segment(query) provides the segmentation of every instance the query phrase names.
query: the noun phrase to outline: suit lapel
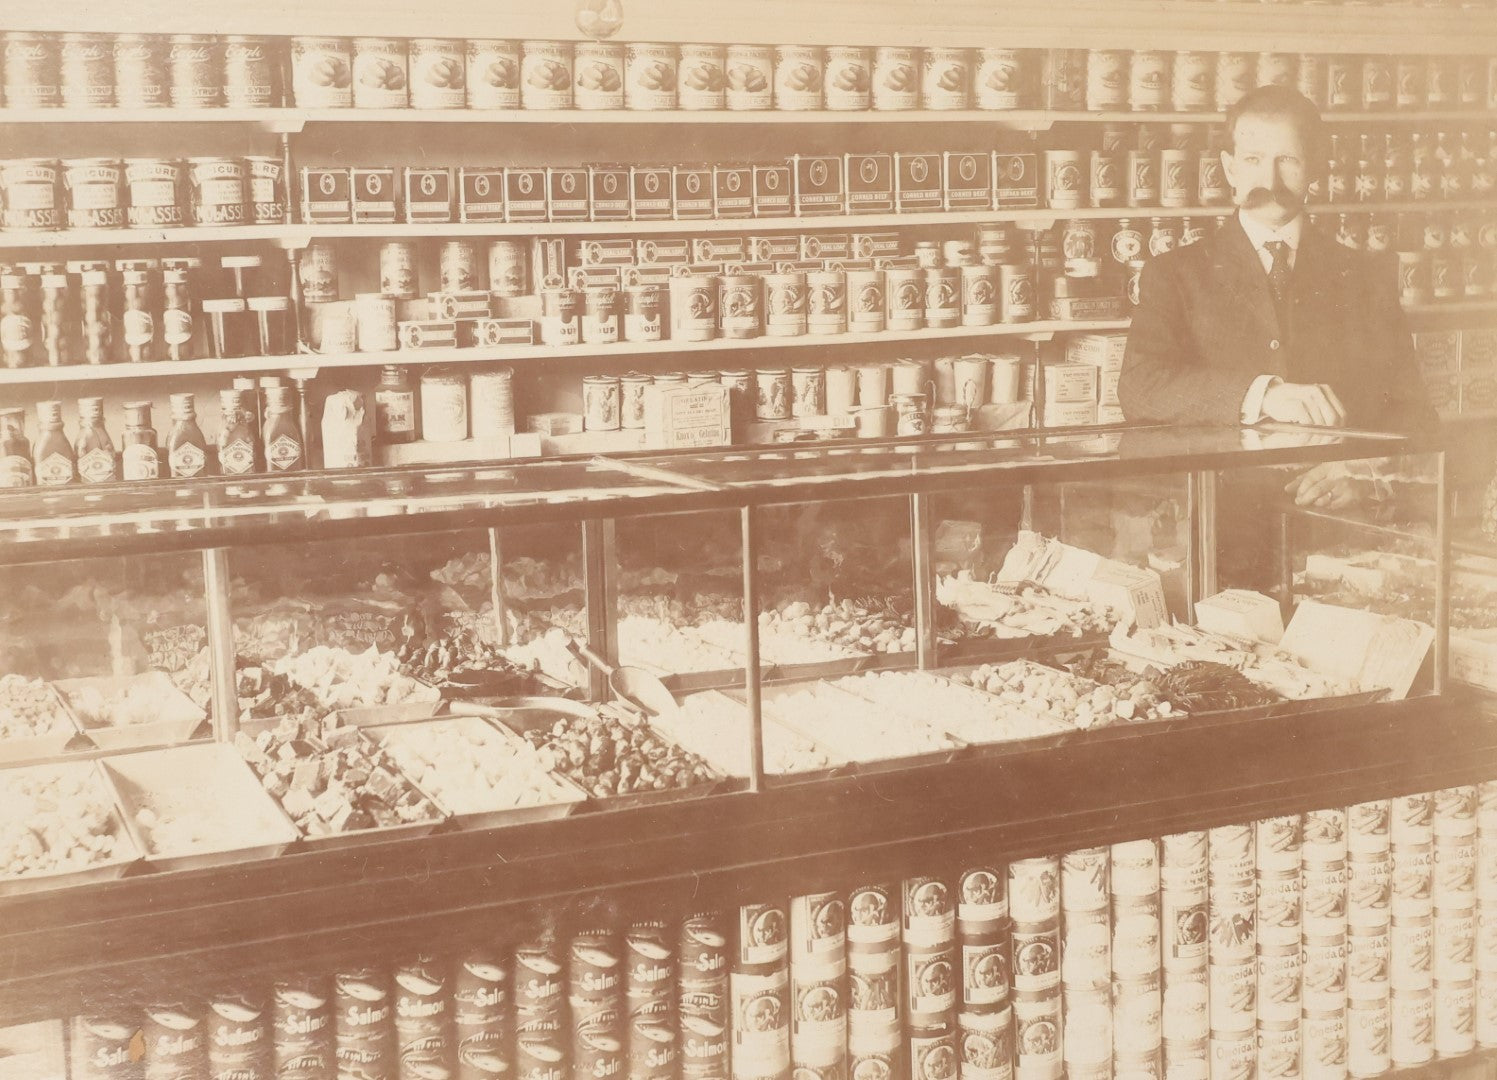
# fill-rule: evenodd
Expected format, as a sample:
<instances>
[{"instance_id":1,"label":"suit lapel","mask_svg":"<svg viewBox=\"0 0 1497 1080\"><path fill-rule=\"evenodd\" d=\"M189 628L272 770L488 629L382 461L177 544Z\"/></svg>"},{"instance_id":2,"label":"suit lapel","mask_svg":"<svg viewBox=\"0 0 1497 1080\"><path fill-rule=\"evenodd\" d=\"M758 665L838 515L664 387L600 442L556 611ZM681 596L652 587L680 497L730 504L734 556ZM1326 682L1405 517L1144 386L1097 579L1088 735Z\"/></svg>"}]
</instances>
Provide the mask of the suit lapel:
<instances>
[{"instance_id":1,"label":"suit lapel","mask_svg":"<svg viewBox=\"0 0 1497 1080\"><path fill-rule=\"evenodd\" d=\"M1247 313L1250 325L1257 327L1270 327L1276 336L1280 331L1279 319L1268 279L1258 255L1235 214L1228 222L1218 229L1213 239L1212 261L1213 271L1218 275L1230 305Z\"/></svg>"}]
</instances>

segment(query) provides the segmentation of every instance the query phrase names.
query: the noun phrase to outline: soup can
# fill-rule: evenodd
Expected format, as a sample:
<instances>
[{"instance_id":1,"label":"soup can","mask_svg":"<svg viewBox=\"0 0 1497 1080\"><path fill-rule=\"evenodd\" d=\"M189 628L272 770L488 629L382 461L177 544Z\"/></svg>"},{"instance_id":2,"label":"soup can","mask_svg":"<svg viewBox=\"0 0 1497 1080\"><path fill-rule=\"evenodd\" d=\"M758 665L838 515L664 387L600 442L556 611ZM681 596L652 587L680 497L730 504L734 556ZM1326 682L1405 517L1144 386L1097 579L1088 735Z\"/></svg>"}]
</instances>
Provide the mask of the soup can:
<instances>
[{"instance_id":1,"label":"soup can","mask_svg":"<svg viewBox=\"0 0 1497 1080\"><path fill-rule=\"evenodd\" d=\"M844 333L847 328L847 289L845 274L839 270L810 271L806 276L808 295L808 329L812 335L827 335Z\"/></svg>"},{"instance_id":2,"label":"soup can","mask_svg":"<svg viewBox=\"0 0 1497 1080\"><path fill-rule=\"evenodd\" d=\"M0 162L0 206L0 226L7 230L55 230L63 227L65 217L59 182L61 165L54 159L17 159Z\"/></svg>"},{"instance_id":3,"label":"soup can","mask_svg":"<svg viewBox=\"0 0 1497 1080\"><path fill-rule=\"evenodd\" d=\"M443 38L413 38L408 42L409 94L411 108L435 110L464 108L467 99L465 46L463 40Z\"/></svg>"},{"instance_id":4,"label":"soup can","mask_svg":"<svg viewBox=\"0 0 1497 1080\"><path fill-rule=\"evenodd\" d=\"M276 71L276 52L273 39L259 36L232 35L225 38L223 87L224 105L233 108L263 108L275 105Z\"/></svg>"},{"instance_id":5,"label":"soup can","mask_svg":"<svg viewBox=\"0 0 1497 1080\"><path fill-rule=\"evenodd\" d=\"M847 270L846 277L849 329L854 332L878 332L885 329L886 323L885 272L881 270Z\"/></svg>"},{"instance_id":6,"label":"soup can","mask_svg":"<svg viewBox=\"0 0 1497 1080\"><path fill-rule=\"evenodd\" d=\"M774 51L769 45L727 45L725 60L725 106L730 111L751 111L770 109L773 103Z\"/></svg>"},{"instance_id":7,"label":"soup can","mask_svg":"<svg viewBox=\"0 0 1497 1080\"><path fill-rule=\"evenodd\" d=\"M792 377L789 369L762 369L755 372L756 403L755 418L761 421L773 421L789 419L791 415Z\"/></svg>"},{"instance_id":8,"label":"soup can","mask_svg":"<svg viewBox=\"0 0 1497 1080\"><path fill-rule=\"evenodd\" d=\"M904 111L916 109L920 104L921 82L921 50L913 47L881 46L875 49L871 77L871 108L880 111Z\"/></svg>"},{"instance_id":9,"label":"soup can","mask_svg":"<svg viewBox=\"0 0 1497 1080\"><path fill-rule=\"evenodd\" d=\"M170 102L166 39L158 35L142 34L123 34L114 36L113 48L115 104L120 108L151 108L167 106Z\"/></svg>"},{"instance_id":10,"label":"soup can","mask_svg":"<svg viewBox=\"0 0 1497 1080\"><path fill-rule=\"evenodd\" d=\"M1257 54L1250 52L1220 52L1217 57L1215 88L1215 105L1218 110L1225 110L1235 103L1245 94L1255 86L1257 75Z\"/></svg>"},{"instance_id":11,"label":"soup can","mask_svg":"<svg viewBox=\"0 0 1497 1080\"><path fill-rule=\"evenodd\" d=\"M631 43L626 46L625 67L625 104L628 109L640 111L658 111L676 109L677 101L679 51L677 45L666 43Z\"/></svg>"},{"instance_id":12,"label":"soup can","mask_svg":"<svg viewBox=\"0 0 1497 1080\"><path fill-rule=\"evenodd\" d=\"M246 180L249 207L247 216L255 224L280 224L286 222L286 190L283 174L283 163L279 158L268 156L255 156L245 158Z\"/></svg>"},{"instance_id":13,"label":"soup can","mask_svg":"<svg viewBox=\"0 0 1497 1080\"><path fill-rule=\"evenodd\" d=\"M219 38L209 35L176 34L169 38L168 60L170 83L170 99L172 107L189 109L218 107L223 104L224 48Z\"/></svg>"},{"instance_id":14,"label":"soup can","mask_svg":"<svg viewBox=\"0 0 1497 1080\"><path fill-rule=\"evenodd\" d=\"M928 110L963 110L971 107L972 73L972 54L968 48L931 47L924 50L921 89L921 106Z\"/></svg>"},{"instance_id":15,"label":"soup can","mask_svg":"<svg viewBox=\"0 0 1497 1080\"><path fill-rule=\"evenodd\" d=\"M782 111L805 111L818 110L823 107L824 60L822 50L819 46L775 45L774 92L775 107Z\"/></svg>"},{"instance_id":16,"label":"soup can","mask_svg":"<svg viewBox=\"0 0 1497 1080\"><path fill-rule=\"evenodd\" d=\"M1174 110L1181 112L1193 112L1208 111L1214 107L1214 89L1217 60L1216 53L1199 51L1180 51L1175 54L1171 78L1171 104Z\"/></svg>"},{"instance_id":17,"label":"soup can","mask_svg":"<svg viewBox=\"0 0 1497 1080\"><path fill-rule=\"evenodd\" d=\"M826 49L825 106L830 111L856 111L867 110L871 104L872 58L870 49L861 47L833 46Z\"/></svg>"},{"instance_id":18,"label":"soup can","mask_svg":"<svg viewBox=\"0 0 1497 1080\"><path fill-rule=\"evenodd\" d=\"M766 335L777 337L801 336L808 332L808 296L806 275L799 271L765 275L766 303Z\"/></svg>"},{"instance_id":19,"label":"soup can","mask_svg":"<svg viewBox=\"0 0 1497 1080\"><path fill-rule=\"evenodd\" d=\"M4 103L9 108L20 109L56 107L61 99L61 76L59 43L57 35L16 31L4 33L4 61L3 65Z\"/></svg>"},{"instance_id":20,"label":"soup can","mask_svg":"<svg viewBox=\"0 0 1497 1080\"><path fill-rule=\"evenodd\" d=\"M518 109L521 105L520 79L521 65L521 47L515 41L487 39L469 39L466 43L466 83L467 107L477 109Z\"/></svg>"},{"instance_id":21,"label":"soup can","mask_svg":"<svg viewBox=\"0 0 1497 1080\"><path fill-rule=\"evenodd\" d=\"M1086 187L1082 173L1082 156L1080 151L1068 150L1051 150L1044 153L1047 180L1046 191L1048 206L1057 209L1074 209L1080 207Z\"/></svg>"},{"instance_id":22,"label":"soup can","mask_svg":"<svg viewBox=\"0 0 1497 1080\"><path fill-rule=\"evenodd\" d=\"M620 329L619 306L619 290L615 284L589 286L583 290L584 305L580 330L582 342L592 344L610 344L618 342Z\"/></svg>"},{"instance_id":23,"label":"soup can","mask_svg":"<svg viewBox=\"0 0 1497 1080\"><path fill-rule=\"evenodd\" d=\"M1128 107L1130 54L1125 49L1091 49L1087 55L1087 74L1086 107L1088 111L1125 111Z\"/></svg>"},{"instance_id":24,"label":"soup can","mask_svg":"<svg viewBox=\"0 0 1497 1080\"><path fill-rule=\"evenodd\" d=\"M178 227L185 225L186 217L182 195L182 164L176 160L161 158L131 158L123 162L127 197L126 221L131 228L155 228Z\"/></svg>"},{"instance_id":25,"label":"soup can","mask_svg":"<svg viewBox=\"0 0 1497 1080\"><path fill-rule=\"evenodd\" d=\"M682 44L680 48L680 59L678 67L677 100L678 107L684 110L700 111L719 110L725 108L726 82L726 50L724 46L705 44Z\"/></svg>"},{"instance_id":26,"label":"soup can","mask_svg":"<svg viewBox=\"0 0 1497 1080\"><path fill-rule=\"evenodd\" d=\"M1161 50L1139 50L1132 53L1128 94L1128 103L1132 110L1138 112L1162 111L1169 102L1172 88L1170 73L1172 54Z\"/></svg>"},{"instance_id":27,"label":"soup can","mask_svg":"<svg viewBox=\"0 0 1497 1080\"><path fill-rule=\"evenodd\" d=\"M1015 49L996 48L982 48L977 51L977 60L974 81L975 107L985 110L1010 110L1020 108L1026 81L1022 50Z\"/></svg>"},{"instance_id":28,"label":"soup can","mask_svg":"<svg viewBox=\"0 0 1497 1080\"><path fill-rule=\"evenodd\" d=\"M717 284L715 275L684 275L671 278L670 286L670 305L671 337L676 340L705 341L715 339L717 331Z\"/></svg>"},{"instance_id":29,"label":"soup can","mask_svg":"<svg viewBox=\"0 0 1497 1080\"><path fill-rule=\"evenodd\" d=\"M245 222L245 168L242 160L233 158L204 157L187 159L189 182L192 194L192 218L195 225L237 225Z\"/></svg>"},{"instance_id":30,"label":"soup can","mask_svg":"<svg viewBox=\"0 0 1497 1080\"><path fill-rule=\"evenodd\" d=\"M296 106L303 108L347 108L353 105L352 76L352 44L349 38L333 37L294 37L291 44L293 97Z\"/></svg>"},{"instance_id":31,"label":"soup can","mask_svg":"<svg viewBox=\"0 0 1497 1080\"><path fill-rule=\"evenodd\" d=\"M581 294L575 290L557 287L542 289L541 339L543 344L561 346L577 345L580 340L580 321L582 302Z\"/></svg>"},{"instance_id":32,"label":"soup can","mask_svg":"<svg viewBox=\"0 0 1497 1080\"><path fill-rule=\"evenodd\" d=\"M665 301L665 290L657 283L640 283L624 287L624 302L623 337L625 341L658 341L662 339L664 326L663 309Z\"/></svg>"},{"instance_id":33,"label":"soup can","mask_svg":"<svg viewBox=\"0 0 1497 1080\"><path fill-rule=\"evenodd\" d=\"M619 110L625 106L625 93L626 52L624 44L588 41L576 43L574 54L575 83L573 97L574 106L581 110Z\"/></svg>"},{"instance_id":34,"label":"soup can","mask_svg":"<svg viewBox=\"0 0 1497 1080\"><path fill-rule=\"evenodd\" d=\"M406 107L409 100L409 61L405 39L380 37L359 37L352 40L352 103L354 107L385 109Z\"/></svg>"},{"instance_id":35,"label":"soup can","mask_svg":"<svg viewBox=\"0 0 1497 1080\"><path fill-rule=\"evenodd\" d=\"M114 64L112 43L108 35L88 33L66 33L61 36L60 53L60 91L61 105L66 108L99 108L113 105L115 96Z\"/></svg>"},{"instance_id":36,"label":"soup can","mask_svg":"<svg viewBox=\"0 0 1497 1080\"><path fill-rule=\"evenodd\" d=\"M114 159L77 159L63 162L64 185L68 193L67 224L69 228L123 228L126 216L123 198L121 161Z\"/></svg>"}]
</instances>

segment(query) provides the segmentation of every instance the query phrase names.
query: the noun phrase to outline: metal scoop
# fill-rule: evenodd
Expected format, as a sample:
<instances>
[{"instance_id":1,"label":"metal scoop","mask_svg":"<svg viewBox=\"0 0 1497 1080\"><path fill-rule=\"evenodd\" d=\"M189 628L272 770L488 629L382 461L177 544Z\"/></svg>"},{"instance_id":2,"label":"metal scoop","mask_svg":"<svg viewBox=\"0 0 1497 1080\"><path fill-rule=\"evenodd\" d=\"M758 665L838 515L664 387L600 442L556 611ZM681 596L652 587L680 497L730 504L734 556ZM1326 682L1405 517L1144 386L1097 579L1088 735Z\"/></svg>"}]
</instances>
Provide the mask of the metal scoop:
<instances>
[{"instance_id":1,"label":"metal scoop","mask_svg":"<svg viewBox=\"0 0 1497 1080\"><path fill-rule=\"evenodd\" d=\"M568 639L568 647L574 656L595 668L607 676L610 688L616 696L652 716L672 713L678 709L678 703L672 694L656 676L642 669L628 666L612 667L589 648L574 639Z\"/></svg>"}]
</instances>

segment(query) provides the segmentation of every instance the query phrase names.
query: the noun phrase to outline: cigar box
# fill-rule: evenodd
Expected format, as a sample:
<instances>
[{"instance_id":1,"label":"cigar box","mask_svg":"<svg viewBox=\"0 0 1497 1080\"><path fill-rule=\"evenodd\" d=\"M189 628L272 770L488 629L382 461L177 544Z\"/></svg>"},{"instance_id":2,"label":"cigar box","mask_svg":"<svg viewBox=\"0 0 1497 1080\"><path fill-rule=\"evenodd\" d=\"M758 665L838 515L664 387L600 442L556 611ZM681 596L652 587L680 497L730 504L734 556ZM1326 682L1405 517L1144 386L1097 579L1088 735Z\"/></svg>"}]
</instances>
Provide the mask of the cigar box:
<instances>
[{"instance_id":1,"label":"cigar box","mask_svg":"<svg viewBox=\"0 0 1497 1080\"><path fill-rule=\"evenodd\" d=\"M568 270L568 286L573 289L582 289L595 286L611 286L618 289L622 283L622 273L619 267L576 267Z\"/></svg>"},{"instance_id":2,"label":"cigar box","mask_svg":"<svg viewBox=\"0 0 1497 1080\"><path fill-rule=\"evenodd\" d=\"M475 329L480 345L489 347L512 344L527 345L536 344L535 323L529 319L497 318L492 317L477 320Z\"/></svg>"}]
</instances>

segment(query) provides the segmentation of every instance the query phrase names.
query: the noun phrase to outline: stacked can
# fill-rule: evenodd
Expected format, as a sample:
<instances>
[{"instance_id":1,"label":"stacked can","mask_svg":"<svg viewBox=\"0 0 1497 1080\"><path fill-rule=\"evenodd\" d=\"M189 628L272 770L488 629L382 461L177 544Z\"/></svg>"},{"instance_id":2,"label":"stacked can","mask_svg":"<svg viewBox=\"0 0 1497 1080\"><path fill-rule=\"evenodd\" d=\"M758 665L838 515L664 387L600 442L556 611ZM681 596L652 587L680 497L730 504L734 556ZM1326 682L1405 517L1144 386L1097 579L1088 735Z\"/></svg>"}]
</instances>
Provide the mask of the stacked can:
<instances>
[{"instance_id":1,"label":"stacked can","mask_svg":"<svg viewBox=\"0 0 1497 1080\"><path fill-rule=\"evenodd\" d=\"M514 961L515 997L515 1058L518 1080L563 1080L567 1074L567 1049L563 1026L566 1020L565 967L561 946L553 928L547 926L531 939L516 947Z\"/></svg>"},{"instance_id":2,"label":"stacked can","mask_svg":"<svg viewBox=\"0 0 1497 1080\"><path fill-rule=\"evenodd\" d=\"M662 919L632 921L625 933L625 988L626 992L628 1072L630 1080L675 1080L680 1058L678 1031L676 941L674 928Z\"/></svg>"},{"instance_id":3,"label":"stacked can","mask_svg":"<svg viewBox=\"0 0 1497 1080\"><path fill-rule=\"evenodd\" d=\"M1210 1040L1208 970L1208 839L1205 830L1166 835L1161 840L1161 955L1163 994L1163 1075L1173 1078L1204 1078L1208 1073Z\"/></svg>"},{"instance_id":4,"label":"stacked can","mask_svg":"<svg viewBox=\"0 0 1497 1080\"><path fill-rule=\"evenodd\" d=\"M1140 1080L1160 1077L1163 1035L1162 990L1161 868L1158 843L1150 839L1113 844L1110 854L1110 907L1112 923L1112 949L1113 1075L1119 1080Z\"/></svg>"},{"instance_id":5,"label":"stacked can","mask_svg":"<svg viewBox=\"0 0 1497 1080\"><path fill-rule=\"evenodd\" d=\"M876 883L860 885L850 890L847 898L848 1028L849 1076L875 1075L890 1077L902 1077L902 1020L900 981L902 906L901 890L897 884Z\"/></svg>"},{"instance_id":6,"label":"stacked can","mask_svg":"<svg viewBox=\"0 0 1497 1080\"><path fill-rule=\"evenodd\" d=\"M378 968L357 966L338 970L333 977L334 1050L337 1071L340 1076L366 1076L374 1080L394 1080L397 1074L397 1059L393 1024L394 1006L388 972Z\"/></svg>"},{"instance_id":7,"label":"stacked can","mask_svg":"<svg viewBox=\"0 0 1497 1080\"><path fill-rule=\"evenodd\" d=\"M271 1007L273 1059L277 1080L315 1080L332 1072L334 1067L332 1018L327 981L321 977L296 975L276 980L272 987Z\"/></svg>"},{"instance_id":8,"label":"stacked can","mask_svg":"<svg viewBox=\"0 0 1497 1080\"><path fill-rule=\"evenodd\" d=\"M1346 942L1346 957L1350 959L1347 913L1347 815L1343 809L1327 809L1308 812L1303 820L1300 860L1302 888L1301 917L1301 940L1307 952L1323 941L1339 939ZM1302 1016L1302 1075L1308 1080L1340 1080L1347 1075L1347 1009L1344 992L1334 996L1322 988L1312 992L1314 1000L1306 1001L1301 984L1296 986L1294 994ZM1260 1011L1274 1008L1263 996L1277 988L1265 988L1260 982ZM1331 961L1323 948L1318 954L1318 963L1325 964ZM1343 987L1350 987L1343 974Z\"/></svg>"},{"instance_id":9,"label":"stacked can","mask_svg":"<svg viewBox=\"0 0 1497 1080\"><path fill-rule=\"evenodd\" d=\"M207 1051L210 1080L268 1080L273 1074L269 1051L270 1039L268 1029L269 1011L266 999L260 988L241 988L215 994L208 1000L207 1021Z\"/></svg>"},{"instance_id":10,"label":"stacked can","mask_svg":"<svg viewBox=\"0 0 1497 1080\"><path fill-rule=\"evenodd\" d=\"M1391 1003L1390 999L1392 862L1390 840L1391 803L1386 799L1353 805L1347 809L1347 1067L1351 1076L1363 1078L1379 1075L1390 1068Z\"/></svg>"},{"instance_id":11,"label":"stacked can","mask_svg":"<svg viewBox=\"0 0 1497 1080\"><path fill-rule=\"evenodd\" d=\"M1436 1056L1446 1059L1473 1053L1476 1043L1475 981L1476 969L1477 792L1475 786L1463 785L1434 792L1433 940L1434 956L1434 1045Z\"/></svg>"},{"instance_id":12,"label":"stacked can","mask_svg":"<svg viewBox=\"0 0 1497 1080\"><path fill-rule=\"evenodd\" d=\"M1018 860L1009 865L1009 893L1014 960L1013 987L1015 1074L1018 1080L1057 1080L1062 1074L1062 1001L1058 971L1059 927L1061 911L1061 860L1053 856Z\"/></svg>"},{"instance_id":13,"label":"stacked can","mask_svg":"<svg viewBox=\"0 0 1497 1080\"><path fill-rule=\"evenodd\" d=\"M574 1080L615 1078L624 1076L625 1044L623 944L616 930L605 925L594 925L578 929L572 938L569 951L568 980L572 1038L571 1075Z\"/></svg>"},{"instance_id":14,"label":"stacked can","mask_svg":"<svg viewBox=\"0 0 1497 1080\"><path fill-rule=\"evenodd\" d=\"M1394 1066L1407 1067L1428 1063L1434 1054L1433 945L1433 800L1429 793L1393 798L1390 833L1392 861L1391 944L1391 1059Z\"/></svg>"},{"instance_id":15,"label":"stacked can","mask_svg":"<svg viewBox=\"0 0 1497 1080\"><path fill-rule=\"evenodd\" d=\"M453 1018L457 1080L488 1080L508 1073L513 1066L511 1044L512 1003L508 957L492 946L472 950L461 957L454 969Z\"/></svg>"},{"instance_id":16,"label":"stacked can","mask_svg":"<svg viewBox=\"0 0 1497 1080\"><path fill-rule=\"evenodd\" d=\"M910 1079L915 1080L943 1080L957 1074L956 1027L956 964L957 948L954 899L950 883L945 877L925 875L905 879L902 885L905 1007L907 1022Z\"/></svg>"},{"instance_id":17,"label":"stacked can","mask_svg":"<svg viewBox=\"0 0 1497 1080\"><path fill-rule=\"evenodd\" d=\"M449 968L432 955L422 953L399 963L394 968L395 1031L399 1062L399 1080L423 1080L433 1075L452 1074L451 1007L451 981Z\"/></svg>"},{"instance_id":18,"label":"stacked can","mask_svg":"<svg viewBox=\"0 0 1497 1080\"><path fill-rule=\"evenodd\" d=\"M790 904L791 1052L795 1075L805 1080L839 1080L847 1075L847 945L845 903L840 892L820 892L793 897Z\"/></svg>"},{"instance_id":19,"label":"stacked can","mask_svg":"<svg viewBox=\"0 0 1497 1080\"><path fill-rule=\"evenodd\" d=\"M789 918L783 900L743 904L738 910L737 931L730 978L732 1028L731 1073L733 1080L784 1080L791 1072L789 963L788 958Z\"/></svg>"},{"instance_id":20,"label":"stacked can","mask_svg":"<svg viewBox=\"0 0 1497 1080\"><path fill-rule=\"evenodd\" d=\"M1477 1043L1484 1048L1497 1047L1497 781L1485 781L1478 786L1478 850L1476 987L1477 999Z\"/></svg>"},{"instance_id":21,"label":"stacked can","mask_svg":"<svg viewBox=\"0 0 1497 1080\"><path fill-rule=\"evenodd\" d=\"M1210 1074L1213 1079L1251 1075L1256 1072L1257 968L1255 827L1251 824L1220 826L1209 831L1208 870L1209 922L1208 971L1210 1022Z\"/></svg>"},{"instance_id":22,"label":"stacked can","mask_svg":"<svg viewBox=\"0 0 1497 1080\"><path fill-rule=\"evenodd\" d=\"M967 867L958 878L957 930L961 956L962 996L958 1022L961 1080L1011 1080L1013 1058L1013 1032L1011 996L1012 944L1007 891L1007 869L999 863Z\"/></svg>"},{"instance_id":23,"label":"stacked can","mask_svg":"<svg viewBox=\"0 0 1497 1080\"><path fill-rule=\"evenodd\" d=\"M145 1008L140 1034L145 1048L140 1075L146 1080L194 1080L207 1072L208 1061L206 1049L207 1026L204 1022L203 1002L199 1000L175 1000L149 1005ZM296 1080L301 1080L301 1074L296 1074Z\"/></svg>"},{"instance_id":24,"label":"stacked can","mask_svg":"<svg viewBox=\"0 0 1497 1080\"><path fill-rule=\"evenodd\" d=\"M728 932L726 920L719 912L689 914L683 919L680 930L678 956L677 999L680 1018L681 1044L681 1080L726 1080L729 1074L729 1001Z\"/></svg>"},{"instance_id":25,"label":"stacked can","mask_svg":"<svg viewBox=\"0 0 1497 1080\"><path fill-rule=\"evenodd\" d=\"M1058 971L1065 1025L1062 1043L1066 1075L1077 1080L1107 1080L1111 1075L1113 1047L1111 986L1112 980L1109 875L1110 855L1107 847L1094 847L1065 853L1061 859L1061 885L1062 957ZM1055 977L1045 964L1051 942L1048 937L1015 936L1015 986L1030 991L1046 989Z\"/></svg>"},{"instance_id":26,"label":"stacked can","mask_svg":"<svg viewBox=\"0 0 1497 1080\"><path fill-rule=\"evenodd\" d=\"M1255 826L1256 986L1257 1071L1260 1077L1292 1077L1300 1075L1302 1050L1301 1028L1303 957L1306 953L1334 951L1344 971L1345 934L1328 941L1318 938L1302 938L1302 819L1298 814L1261 819ZM1335 981L1342 996L1344 1014L1344 974Z\"/></svg>"}]
</instances>

